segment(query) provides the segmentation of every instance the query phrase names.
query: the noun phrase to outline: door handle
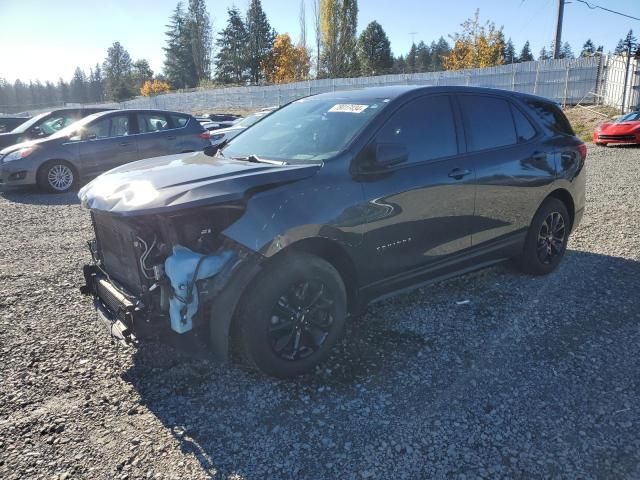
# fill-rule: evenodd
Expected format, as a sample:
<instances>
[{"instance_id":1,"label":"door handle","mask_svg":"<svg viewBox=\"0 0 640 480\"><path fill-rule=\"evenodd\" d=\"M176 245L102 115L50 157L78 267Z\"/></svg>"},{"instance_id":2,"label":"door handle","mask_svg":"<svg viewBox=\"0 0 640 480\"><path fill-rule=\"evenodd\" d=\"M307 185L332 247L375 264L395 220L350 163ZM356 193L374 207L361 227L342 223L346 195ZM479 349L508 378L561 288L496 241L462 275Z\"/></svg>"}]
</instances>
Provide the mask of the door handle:
<instances>
[{"instance_id":1,"label":"door handle","mask_svg":"<svg viewBox=\"0 0 640 480\"><path fill-rule=\"evenodd\" d=\"M457 180L459 180L466 176L471 174L471 171L467 169L455 168L449 172L448 176Z\"/></svg>"},{"instance_id":2,"label":"door handle","mask_svg":"<svg viewBox=\"0 0 640 480\"><path fill-rule=\"evenodd\" d=\"M121 142L119 145L123 147L131 145L131 143L129 142Z\"/></svg>"},{"instance_id":3,"label":"door handle","mask_svg":"<svg viewBox=\"0 0 640 480\"><path fill-rule=\"evenodd\" d=\"M176 140L176 136L168 136L170 137L165 138L169 141Z\"/></svg>"}]
</instances>

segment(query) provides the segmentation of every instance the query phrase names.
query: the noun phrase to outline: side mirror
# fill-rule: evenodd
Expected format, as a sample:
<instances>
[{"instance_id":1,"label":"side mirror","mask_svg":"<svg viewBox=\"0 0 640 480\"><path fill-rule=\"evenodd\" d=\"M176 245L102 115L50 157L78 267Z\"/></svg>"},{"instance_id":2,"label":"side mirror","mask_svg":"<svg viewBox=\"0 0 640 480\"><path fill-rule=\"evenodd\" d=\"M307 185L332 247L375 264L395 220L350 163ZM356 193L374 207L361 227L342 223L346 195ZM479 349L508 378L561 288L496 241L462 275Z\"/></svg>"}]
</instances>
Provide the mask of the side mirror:
<instances>
[{"instance_id":1,"label":"side mirror","mask_svg":"<svg viewBox=\"0 0 640 480\"><path fill-rule=\"evenodd\" d=\"M203 149L203 151L206 155L211 157L215 156L218 150L219 150L219 146L209 145Z\"/></svg>"},{"instance_id":2,"label":"side mirror","mask_svg":"<svg viewBox=\"0 0 640 480\"><path fill-rule=\"evenodd\" d=\"M97 134L94 132L87 132L85 131L80 134L82 140L94 140L97 138Z\"/></svg>"},{"instance_id":3,"label":"side mirror","mask_svg":"<svg viewBox=\"0 0 640 480\"><path fill-rule=\"evenodd\" d=\"M384 168L388 168L408 161L409 157L409 152L407 148L404 144L396 143L380 143L375 145L375 165Z\"/></svg>"},{"instance_id":4,"label":"side mirror","mask_svg":"<svg viewBox=\"0 0 640 480\"><path fill-rule=\"evenodd\" d=\"M31 134L36 137L42 137L44 134L40 128L39 126L34 126L31 130Z\"/></svg>"}]
</instances>

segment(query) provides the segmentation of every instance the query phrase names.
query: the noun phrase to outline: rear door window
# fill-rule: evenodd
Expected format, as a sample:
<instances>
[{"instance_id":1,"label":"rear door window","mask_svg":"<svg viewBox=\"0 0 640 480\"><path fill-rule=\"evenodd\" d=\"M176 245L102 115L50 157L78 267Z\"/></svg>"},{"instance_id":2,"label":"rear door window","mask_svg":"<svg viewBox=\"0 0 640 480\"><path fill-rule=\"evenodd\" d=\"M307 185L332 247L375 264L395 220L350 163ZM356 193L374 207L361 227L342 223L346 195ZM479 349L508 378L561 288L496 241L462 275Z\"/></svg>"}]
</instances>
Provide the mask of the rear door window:
<instances>
[{"instance_id":1,"label":"rear door window","mask_svg":"<svg viewBox=\"0 0 640 480\"><path fill-rule=\"evenodd\" d=\"M376 143L397 143L405 145L409 151L409 162L413 163L451 156L458 153L455 123L450 98L445 95L422 97L405 105L395 112L378 133Z\"/></svg>"},{"instance_id":2,"label":"rear door window","mask_svg":"<svg viewBox=\"0 0 640 480\"><path fill-rule=\"evenodd\" d=\"M171 127L169 123L166 115L157 113L138 113L137 116L138 126L140 133L151 133L170 129Z\"/></svg>"},{"instance_id":3,"label":"rear door window","mask_svg":"<svg viewBox=\"0 0 640 480\"><path fill-rule=\"evenodd\" d=\"M573 130L569 122L559 107L552 103L534 100L528 100L527 104L532 110L535 115L540 119L542 123L554 132L563 135L573 136L574 134Z\"/></svg>"},{"instance_id":4,"label":"rear door window","mask_svg":"<svg viewBox=\"0 0 640 480\"><path fill-rule=\"evenodd\" d=\"M517 144L517 136L512 114L510 110L510 104L505 100L497 97L478 95L461 95L459 99L464 121L467 146L468 151L479 151Z\"/></svg>"}]
</instances>

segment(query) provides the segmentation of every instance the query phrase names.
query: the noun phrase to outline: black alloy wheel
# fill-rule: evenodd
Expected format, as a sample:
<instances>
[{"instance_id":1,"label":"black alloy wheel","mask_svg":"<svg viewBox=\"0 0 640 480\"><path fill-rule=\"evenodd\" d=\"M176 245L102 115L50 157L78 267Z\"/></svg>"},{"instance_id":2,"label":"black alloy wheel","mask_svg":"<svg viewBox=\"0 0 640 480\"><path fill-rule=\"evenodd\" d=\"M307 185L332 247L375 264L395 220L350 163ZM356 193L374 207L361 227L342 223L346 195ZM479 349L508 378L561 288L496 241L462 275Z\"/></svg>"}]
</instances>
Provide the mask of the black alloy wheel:
<instances>
[{"instance_id":1,"label":"black alloy wheel","mask_svg":"<svg viewBox=\"0 0 640 480\"><path fill-rule=\"evenodd\" d=\"M280 378L286 378L310 371L329 356L331 350L342 334L347 314L347 300L346 289L341 276L331 264L316 256L305 253L292 252L283 254L269 262L245 290L236 315L245 358L249 364L269 375Z\"/></svg>"},{"instance_id":2,"label":"black alloy wheel","mask_svg":"<svg viewBox=\"0 0 640 480\"><path fill-rule=\"evenodd\" d=\"M566 205L559 198L550 197L543 202L534 216L529 228L520 260L520 267L524 272L535 275L542 275L550 273L557 268L565 254L571 230L571 220Z\"/></svg>"},{"instance_id":3,"label":"black alloy wheel","mask_svg":"<svg viewBox=\"0 0 640 480\"><path fill-rule=\"evenodd\" d=\"M537 254L539 259L543 264L548 265L552 263L554 258L564 252L566 237L566 228L564 219L559 212L552 212L546 218L542 224L538 236Z\"/></svg>"},{"instance_id":4,"label":"black alloy wheel","mask_svg":"<svg viewBox=\"0 0 640 480\"><path fill-rule=\"evenodd\" d=\"M306 358L319 350L326 341L333 324L333 308L334 300L325 284L318 280L307 280L291 286L278 300L271 313L271 324L268 329L270 345L276 355L281 359L293 361Z\"/></svg>"}]
</instances>

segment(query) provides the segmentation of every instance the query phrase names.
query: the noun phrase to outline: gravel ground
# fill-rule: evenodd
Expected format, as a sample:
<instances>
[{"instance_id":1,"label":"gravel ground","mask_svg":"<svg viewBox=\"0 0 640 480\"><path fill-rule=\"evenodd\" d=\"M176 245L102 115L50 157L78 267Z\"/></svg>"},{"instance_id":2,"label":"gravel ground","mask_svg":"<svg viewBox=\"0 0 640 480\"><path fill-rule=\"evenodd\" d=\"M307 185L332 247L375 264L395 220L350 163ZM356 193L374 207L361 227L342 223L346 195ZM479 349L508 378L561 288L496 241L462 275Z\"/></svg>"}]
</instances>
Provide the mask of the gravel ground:
<instances>
[{"instance_id":1,"label":"gravel ground","mask_svg":"<svg viewBox=\"0 0 640 480\"><path fill-rule=\"evenodd\" d=\"M89 218L72 196L49 196L31 192L4 194L0 199L0 478L368 478L491 477L640 478L640 183L640 148L590 148L588 160L588 203L585 218L573 236L565 262L557 272L544 278L532 278L502 266L425 288L372 307L364 317L353 322L335 356L318 373L291 381L275 381L233 365L219 365L152 344L137 351L113 345L96 322L89 301L78 293L81 265L88 259L84 242L91 237Z\"/></svg>"}]
</instances>

